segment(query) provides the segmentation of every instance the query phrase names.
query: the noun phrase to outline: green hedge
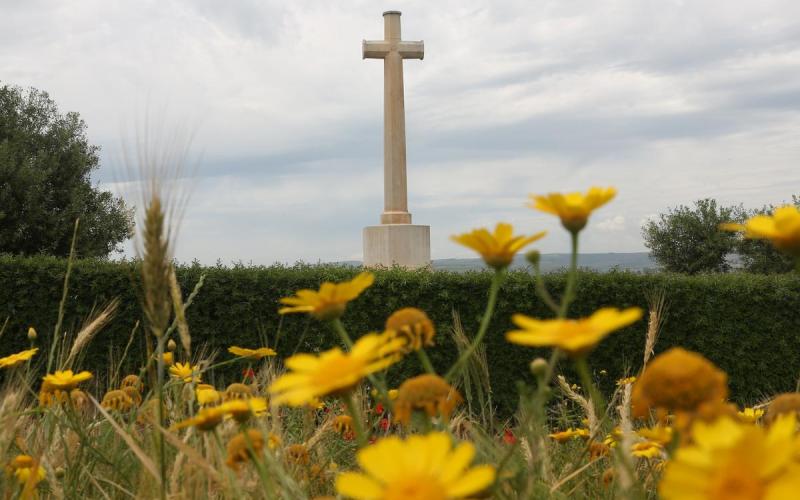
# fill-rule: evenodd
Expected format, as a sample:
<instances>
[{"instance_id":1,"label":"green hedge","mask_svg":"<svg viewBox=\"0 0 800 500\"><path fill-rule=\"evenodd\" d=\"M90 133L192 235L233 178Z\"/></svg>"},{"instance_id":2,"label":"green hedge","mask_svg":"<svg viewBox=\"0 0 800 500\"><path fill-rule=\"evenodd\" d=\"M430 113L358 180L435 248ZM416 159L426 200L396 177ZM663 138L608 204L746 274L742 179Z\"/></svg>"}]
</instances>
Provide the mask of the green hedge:
<instances>
[{"instance_id":1,"label":"green hedge","mask_svg":"<svg viewBox=\"0 0 800 500\"><path fill-rule=\"evenodd\" d=\"M582 272L572 316L585 315L602 306L646 306L646 292L664 288L670 306L656 351L679 345L701 352L729 373L733 399L748 404L766 395L793 389L800 370L800 275L719 274L695 276L617 272L604 273ZM297 349L311 351L336 344L336 337L323 325L300 314L282 318L277 315L278 299L302 288L316 288L324 280L338 281L351 277L357 270L339 266L206 267L196 265L180 267L177 274L186 294L204 273L206 283L187 314L194 345L224 352L229 345L256 346L265 334L273 342L280 326L279 353L285 357ZM400 307L413 306L426 310L438 327L437 346L428 352L434 363L442 370L455 360L449 332L452 310L458 312L467 331L474 335L484 308L491 275L487 272L461 273L393 270L377 271L375 284L348 308L344 322L353 335L380 329L387 315ZM137 296L138 280L135 264L80 260L73 268L63 329L75 332L93 307L118 296L122 304L114 321L92 342L82 367L102 374L108 364L109 352L118 358L136 321L142 318ZM28 346L24 333L33 324L40 333L39 346L49 346L61 296L66 261L57 259L0 257L0 321L9 316L0 356ZM516 380L530 380L527 363L542 352L506 343L502 334L511 327L510 318L516 311L547 318L547 308L535 297L531 275L513 271L503 287L486 341L495 400L503 414L516 405ZM641 362L646 324L642 322L607 337L590 359L594 370L607 369L607 389L627 370L636 370ZM545 277L548 288L556 294L564 287L565 275L557 273ZM415 357L410 357L393 376L402 377L418 370ZM231 379L242 366L212 375L219 384ZM133 350L144 348L143 334L137 335ZM131 371L143 357L134 354L129 361Z\"/></svg>"}]
</instances>

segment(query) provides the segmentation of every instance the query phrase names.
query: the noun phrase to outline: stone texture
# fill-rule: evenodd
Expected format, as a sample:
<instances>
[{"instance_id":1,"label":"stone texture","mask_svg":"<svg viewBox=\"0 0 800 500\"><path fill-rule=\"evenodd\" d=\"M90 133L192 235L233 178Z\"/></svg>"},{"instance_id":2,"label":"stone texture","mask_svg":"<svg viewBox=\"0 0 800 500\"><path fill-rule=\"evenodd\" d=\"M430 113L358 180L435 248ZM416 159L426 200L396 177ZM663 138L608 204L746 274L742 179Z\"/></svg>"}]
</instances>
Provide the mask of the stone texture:
<instances>
[{"instance_id":1,"label":"stone texture","mask_svg":"<svg viewBox=\"0 0 800 500\"><path fill-rule=\"evenodd\" d=\"M364 267L389 267L396 265L412 269L430 266L431 262L430 253L430 227L422 225L402 224L384 224L380 225L364 227L363 234Z\"/></svg>"}]
</instances>

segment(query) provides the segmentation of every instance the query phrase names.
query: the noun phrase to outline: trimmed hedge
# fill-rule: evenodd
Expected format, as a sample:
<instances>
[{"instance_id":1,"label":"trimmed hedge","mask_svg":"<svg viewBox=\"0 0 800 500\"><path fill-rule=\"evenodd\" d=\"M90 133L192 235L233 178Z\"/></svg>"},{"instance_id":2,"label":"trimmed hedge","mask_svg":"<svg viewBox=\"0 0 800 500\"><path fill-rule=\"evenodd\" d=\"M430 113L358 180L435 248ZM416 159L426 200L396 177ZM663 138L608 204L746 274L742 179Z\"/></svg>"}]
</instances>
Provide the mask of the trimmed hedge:
<instances>
[{"instance_id":1,"label":"trimmed hedge","mask_svg":"<svg viewBox=\"0 0 800 500\"><path fill-rule=\"evenodd\" d=\"M646 306L645 294L650 290L665 289L669 307L656 352L678 345L703 353L728 373L733 399L748 404L766 395L793 389L800 370L800 275L717 274L694 276L655 274L581 272L572 316L587 315L601 306ZM323 280L338 281L351 277L358 270L339 266L204 267L195 265L179 267L177 275L186 295L204 273L206 282L187 314L194 346L220 351L224 360L228 345L258 346L265 335L272 346L280 326L277 349L282 357L296 351L312 351L337 344L337 338L323 325L302 315L277 316L278 299L302 288L317 288ZM400 307L415 306L425 310L437 325L437 346L428 352L435 365L443 372L456 357L449 334L453 309L459 313L467 333L474 335L483 312L491 276L489 272L456 273L394 270L377 271L375 284L349 306L343 321L353 335L381 329L386 316ZM109 352L119 359L136 321L143 317L137 296L138 280L135 262L77 261L73 267L63 329L75 332L93 307L118 296L122 304L114 321L92 341L82 367L102 374L108 365ZM44 257L30 258L0 257L0 321L10 318L0 355L6 355L28 346L25 333L29 324L37 327L40 347L49 347L61 297L66 260ZM502 289L486 341L495 401L502 415L517 406L516 380L530 380L528 361L545 352L506 343L503 333L512 327L509 317L516 312L549 318L548 309L535 297L532 277L524 272L512 272ZM646 325L644 321L608 336L589 359L594 370L606 369L605 386L610 389L617 378L640 367ZM143 358L144 334L138 333L126 369L134 370ZM396 380L420 370L413 355L392 373ZM566 281L563 273L546 275L546 286L558 296ZM226 371L210 375L221 383L236 376L242 367L228 365Z\"/></svg>"}]
</instances>

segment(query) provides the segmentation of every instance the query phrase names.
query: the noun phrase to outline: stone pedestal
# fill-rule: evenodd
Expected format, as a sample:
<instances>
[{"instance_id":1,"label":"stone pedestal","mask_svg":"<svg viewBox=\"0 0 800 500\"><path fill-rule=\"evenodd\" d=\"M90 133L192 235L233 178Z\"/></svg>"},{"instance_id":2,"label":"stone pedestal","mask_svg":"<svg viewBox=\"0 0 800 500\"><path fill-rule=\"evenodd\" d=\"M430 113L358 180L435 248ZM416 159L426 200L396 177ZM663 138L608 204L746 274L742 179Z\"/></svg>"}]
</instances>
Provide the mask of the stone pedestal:
<instances>
[{"instance_id":1,"label":"stone pedestal","mask_svg":"<svg viewBox=\"0 0 800 500\"><path fill-rule=\"evenodd\" d=\"M430 226L409 224L385 224L365 227L363 232L364 267L389 266L396 265L412 269L430 266L431 262L430 251Z\"/></svg>"}]
</instances>

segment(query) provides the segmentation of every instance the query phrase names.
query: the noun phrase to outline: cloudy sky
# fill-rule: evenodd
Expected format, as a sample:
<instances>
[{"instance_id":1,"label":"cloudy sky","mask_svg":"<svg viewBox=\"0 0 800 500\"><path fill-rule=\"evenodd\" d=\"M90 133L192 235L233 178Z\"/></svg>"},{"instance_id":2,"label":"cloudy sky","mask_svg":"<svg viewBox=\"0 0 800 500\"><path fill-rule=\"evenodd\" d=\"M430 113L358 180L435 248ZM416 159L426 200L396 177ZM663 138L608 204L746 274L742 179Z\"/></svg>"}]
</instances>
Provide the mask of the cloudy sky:
<instances>
[{"instance_id":1,"label":"cloudy sky","mask_svg":"<svg viewBox=\"0 0 800 500\"><path fill-rule=\"evenodd\" d=\"M795 0L724 1L656 0L385 1L235 0L82 1L0 0L0 82L46 89L63 111L78 111L87 123L90 140L102 147L102 166L93 179L103 187L131 197L131 178L120 161L121 144L135 144L135 132L146 128L167 136L175 129L193 131L190 194L176 253L180 260L264 263L361 259L361 227L377 223L382 207L382 62L361 59L361 40L383 38L382 11L402 10L403 39L425 41L425 61L405 61L405 74L410 209L416 223L430 225L433 258L472 256L447 238L451 234L505 220L525 231L552 230L538 247L545 252L566 252L566 238L552 219L524 207L528 194L616 185L619 198L594 215L582 249L591 253L644 251L640 233L641 221L670 207L704 197L753 206L780 202L800 193L800 3Z\"/></svg>"}]
</instances>

